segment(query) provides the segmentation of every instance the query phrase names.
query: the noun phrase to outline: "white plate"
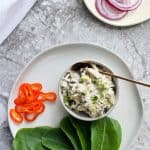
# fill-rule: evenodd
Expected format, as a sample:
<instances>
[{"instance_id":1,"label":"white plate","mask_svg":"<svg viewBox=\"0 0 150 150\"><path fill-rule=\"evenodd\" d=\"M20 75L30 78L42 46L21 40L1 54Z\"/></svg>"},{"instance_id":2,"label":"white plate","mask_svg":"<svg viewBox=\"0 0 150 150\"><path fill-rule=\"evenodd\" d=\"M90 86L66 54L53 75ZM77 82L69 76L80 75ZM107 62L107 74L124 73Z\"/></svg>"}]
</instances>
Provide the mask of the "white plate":
<instances>
[{"instance_id":1,"label":"white plate","mask_svg":"<svg viewBox=\"0 0 150 150\"><path fill-rule=\"evenodd\" d=\"M58 46L51 49L42 53L32 60L23 71L19 76L13 87L9 100L8 106L8 110L14 107L13 101L17 94L19 85L24 82L41 82L43 85L45 91L54 91L58 92L58 81L62 74L70 65L82 60L94 60L106 65L111 68L114 73L127 77L132 78L132 76L129 71L127 67L121 59L115 55L101 47L90 44L83 44L73 44ZM119 121L121 125L123 134L122 142L121 146L121 150L127 150L131 142L136 135L142 121L143 115L143 107L142 102L140 98L139 93L135 85L120 80L118 83L119 89L119 101L114 110L111 114L111 116ZM59 99L54 103L47 103L45 111L32 123L27 123L25 122L19 125L18 125L11 121L10 117L8 116L10 129L14 137L16 133L20 128L24 128L46 125L54 127L58 126L61 119L67 114L65 110L62 106Z\"/></svg>"},{"instance_id":2,"label":"white plate","mask_svg":"<svg viewBox=\"0 0 150 150\"><path fill-rule=\"evenodd\" d=\"M114 20L109 20L100 15L97 11L95 7L95 0L83 0L85 4L91 13L100 20L108 24L115 26L130 26L138 24L147 20L150 18L150 0L143 0L141 4L137 9L130 12L123 18L122 19L113 21Z\"/></svg>"}]
</instances>

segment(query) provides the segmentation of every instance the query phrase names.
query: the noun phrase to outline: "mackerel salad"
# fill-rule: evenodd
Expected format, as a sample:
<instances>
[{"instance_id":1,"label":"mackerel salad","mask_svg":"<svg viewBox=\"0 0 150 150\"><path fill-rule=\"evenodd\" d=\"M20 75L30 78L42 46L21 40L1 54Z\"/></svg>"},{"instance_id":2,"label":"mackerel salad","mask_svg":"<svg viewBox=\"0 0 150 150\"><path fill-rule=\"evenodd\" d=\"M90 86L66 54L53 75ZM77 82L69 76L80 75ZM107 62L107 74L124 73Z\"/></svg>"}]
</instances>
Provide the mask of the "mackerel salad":
<instances>
[{"instance_id":1,"label":"mackerel salad","mask_svg":"<svg viewBox=\"0 0 150 150\"><path fill-rule=\"evenodd\" d=\"M92 118L98 117L106 113L116 102L115 84L112 77L105 75L100 73L100 69L96 64L92 63L90 68L89 66L88 66L81 68L77 71L71 70L71 69L67 72L65 74L60 83L61 93L63 97L64 104L69 108L77 112L81 112L87 115Z\"/></svg>"}]
</instances>

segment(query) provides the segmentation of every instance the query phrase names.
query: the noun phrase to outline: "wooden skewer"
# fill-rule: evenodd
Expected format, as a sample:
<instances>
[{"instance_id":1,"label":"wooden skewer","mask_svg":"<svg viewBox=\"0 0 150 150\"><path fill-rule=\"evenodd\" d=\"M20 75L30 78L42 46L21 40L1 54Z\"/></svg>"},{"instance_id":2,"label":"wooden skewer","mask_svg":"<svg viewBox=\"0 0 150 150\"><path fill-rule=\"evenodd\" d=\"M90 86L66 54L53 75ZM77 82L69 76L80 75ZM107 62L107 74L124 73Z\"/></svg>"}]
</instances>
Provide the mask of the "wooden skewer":
<instances>
[{"instance_id":1,"label":"wooden skewer","mask_svg":"<svg viewBox=\"0 0 150 150\"><path fill-rule=\"evenodd\" d=\"M150 87L150 84L148 84L141 82L135 80L129 79L128 78L117 75L107 72L100 71L100 73L110 76L112 76L112 77L124 80L130 82L141 85L148 87Z\"/></svg>"}]
</instances>

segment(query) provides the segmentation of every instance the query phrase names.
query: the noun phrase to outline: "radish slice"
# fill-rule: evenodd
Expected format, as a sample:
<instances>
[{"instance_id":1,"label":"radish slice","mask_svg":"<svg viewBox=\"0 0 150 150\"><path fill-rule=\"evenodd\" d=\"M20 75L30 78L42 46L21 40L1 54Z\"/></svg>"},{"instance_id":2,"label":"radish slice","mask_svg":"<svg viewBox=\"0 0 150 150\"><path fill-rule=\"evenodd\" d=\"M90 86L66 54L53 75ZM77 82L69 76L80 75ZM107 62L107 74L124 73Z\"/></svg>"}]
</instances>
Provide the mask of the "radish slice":
<instances>
[{"instance_id":1,"label":"radish slice","mask_svg":"<svg viewBox=\"0 0 150 150\"><path fill-rule=\"evenodd\" d=\"M104 17L108 19L114 20L118 20L125 16L127 13L127 11L123 11L119 10L108 3L107 0L96 0L96 8L99 13Z\"/></svg>"},{"instance_id":2,"label":"radish slice","mask_svg":"<svg viewBox=\"0 0 150 150\"><path fill-rule=\"evenodd\" d=\"M123 11L127 11L136 9L140 4L141 4L142 0L107 0L109 3L118 9L122 10Z\"/></svg>"}]
</instances>

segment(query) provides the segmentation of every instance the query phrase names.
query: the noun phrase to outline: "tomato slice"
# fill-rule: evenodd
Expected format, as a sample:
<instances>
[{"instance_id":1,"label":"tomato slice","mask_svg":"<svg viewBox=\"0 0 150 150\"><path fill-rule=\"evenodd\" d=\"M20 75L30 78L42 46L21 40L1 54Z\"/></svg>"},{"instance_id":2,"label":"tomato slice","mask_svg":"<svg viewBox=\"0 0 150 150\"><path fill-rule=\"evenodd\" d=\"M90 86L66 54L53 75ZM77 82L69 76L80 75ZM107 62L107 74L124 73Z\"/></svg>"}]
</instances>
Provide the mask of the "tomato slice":
<instances>
[{"instance_id":1,"label":"tomato slice","mask_svg":"<svg viewBox=\"0 0 150 150\"><path fill-rule=\"evenodd\" d=\"M15 107L15 111L19 113L33 113L34 112L34 108L33 107L27 108L29 107L25 107L21 105L16 105Z\"/></svg>"},{"instance_id":2,"label":"tomato slice","mask_svg":"<svg viewBox=\"0 0 150 150\"><path fill-rule=\"evenodd\" d=\"M33 91L30 84L26 83L24 83L20 86L19 91L19 97L22 99L24 99L29 102L34 101L35 97L34 96Z\"/></svg>"},{"instance_id":3,"label":"tomato slice","mask_svg":"<svg viewBox=\"0 0 150 150\"><path fill-rule=\"evenodd\" d=\"M34 113L24 113L24 117L26 121L31 122L35 120L40 114L41 113L45 110L45 105L43 103L39 103L40 105L41 106L37 109L32 112Z\"/></svg>"},{"instance_id":4,"label":"tomato slice","mask_svg":"<svg viewBox=\"0 0 150 150\"><path fill-rule=\"evenodd\" d=\"M40 113L39 114L43 112L44 112L45 108L45 106L42 102L40 108L36 110L36 113Z\"/></svg>"},{"instance_id":5,"label":"tomato slice","mask_svg":"<svg viewBox=\"0 0 150 150\"><path fill-rule=\"evenodd\" d=\"M30 85L32 86L31 87L33 91L39 91L39 93L42 89L42 84L38 83L34 83Z\"/></svg>"},{"instance_id":6,"label":"tomato slice","mask_svg":"<svg viewBox=\"0 0 150 150\"><path fill-rule=\"evenodd\" d=\"M21 113L31 113L41 110L42 105L45 105L40 101L35 100L37 101L30 103L29 103L22 105L16 105L15 108L16 112Z\"/></svg>"},{"instance_id":7,"label":"tomato slice","mask_svg":"<svg viewBox=\"0 0 150 150\"><path fill-rule=\"evenodd\" d=\"M56 93L52 92L45 93L41 92L38 97L38 100L43 101L48 101L52 102L56 100L57 96Z\"/></svg>"},{"instance_id":8,"label":"tomato slice","mask_svg":"<svg viewBox=\"0 0 150 150\"><path fill-rule=\"evenodd\" d=\"M49 101L51 102L55 101L57 97L55 93L54 92L50 92L46 93L41 92L42 88L42 84L38 83L31 83L33 84L27 83L22 83L19 88L19 92L18 96L14 101L15 105L15 109L11 109L9 113L12 120L17 123L21 123L23 120L23 116L26 121L30 122L36 119L40 113L41 113L45 110L45 106L43 102L45 101Z\"/></svg>"},{"instance_id":9,"label":"tomato slice","mask_svg":"<svg viewBox=\"0 0 150 150\"><path fill-rule=\"evenodd\" d=\"M16 109L10 109L10 112L9 113L12 120L16 123L22 123L23 119L23 116L19 113L14 110Z\"/></svg>"},{"instance_id":10,"label":"tomato slice","mask_svg":"<svg viewBox=\"0 0 150 150\"><path fill-rule=\"evenodd\" d=\"M17 97L14 101L15 104L17 105L21 105L25 103L25 99L23 99L19 97Z\"/></svg>"},{"instance_id":11,"label":"tomato slice","mask_svg":"<svg viewBox=\"0 0 150 150\"><path fill-rule=\"evenodd\" d=\"M27 122L32 122L33 121L38 117L39 113L26 113L25 112L24 117Z\"/></svg>"}]
</instances>

